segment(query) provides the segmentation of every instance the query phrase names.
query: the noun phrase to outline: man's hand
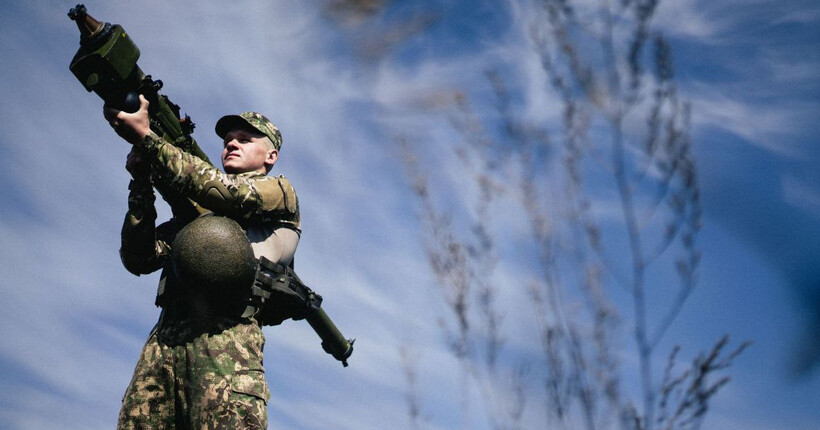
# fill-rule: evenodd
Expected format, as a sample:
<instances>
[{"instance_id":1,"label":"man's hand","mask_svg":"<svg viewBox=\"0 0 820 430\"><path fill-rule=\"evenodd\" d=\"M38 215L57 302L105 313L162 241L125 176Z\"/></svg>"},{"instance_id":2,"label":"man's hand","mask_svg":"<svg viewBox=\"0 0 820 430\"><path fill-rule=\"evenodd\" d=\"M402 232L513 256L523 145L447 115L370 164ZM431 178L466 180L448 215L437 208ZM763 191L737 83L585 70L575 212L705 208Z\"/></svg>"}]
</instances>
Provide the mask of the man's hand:
<instances>
[{"instance_id":1,"label":"man's hand","mask_svg":"<svg viewBox=\"0 0 820 430\"><path fill-rule=\"evenodd\" d=\"M126 165L126 169L131 175L134 180L142 182L151 182L151 166L147 159L145 159L142 149L138 146L133 146L127 157Z\"/></svg>"},{"instance_id":2,"label":"man's hand","mask_svg":"<svg viewBox=\"0 0 820 430\"><path fill-rule=\"evenodd\" d=\"M132 113L125 112L108 105L104 105L104 117L109 123L118 135L133 145L137 145L146 136L151 132L148 111L149 103L145 97L139 94L140 106L136 112Z\"/></svg>"}]
</instances>

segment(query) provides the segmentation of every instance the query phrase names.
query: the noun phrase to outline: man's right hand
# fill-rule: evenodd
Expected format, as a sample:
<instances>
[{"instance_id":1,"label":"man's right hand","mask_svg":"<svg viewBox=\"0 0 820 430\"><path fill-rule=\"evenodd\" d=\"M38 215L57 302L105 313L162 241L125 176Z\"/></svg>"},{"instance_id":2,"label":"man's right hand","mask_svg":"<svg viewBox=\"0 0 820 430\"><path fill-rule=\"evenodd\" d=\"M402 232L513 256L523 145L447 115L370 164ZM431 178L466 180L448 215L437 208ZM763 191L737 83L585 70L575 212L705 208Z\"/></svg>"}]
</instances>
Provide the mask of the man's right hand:
<instances>
[{"instance_id":1,"label":"man's right hand","mask_svg":"<svg viewBox=\"0 0 820 430\"><path fill-rule=\"evenodd\" d=\"M108 105L104 105L104 117L109 123L118 135L133 145L138 145L142 140L146 136L151 132L148 111L149 103L145 97L139 94L140 106L138 110L133 113L129 113Z\"/></svg>"}]
</instances>

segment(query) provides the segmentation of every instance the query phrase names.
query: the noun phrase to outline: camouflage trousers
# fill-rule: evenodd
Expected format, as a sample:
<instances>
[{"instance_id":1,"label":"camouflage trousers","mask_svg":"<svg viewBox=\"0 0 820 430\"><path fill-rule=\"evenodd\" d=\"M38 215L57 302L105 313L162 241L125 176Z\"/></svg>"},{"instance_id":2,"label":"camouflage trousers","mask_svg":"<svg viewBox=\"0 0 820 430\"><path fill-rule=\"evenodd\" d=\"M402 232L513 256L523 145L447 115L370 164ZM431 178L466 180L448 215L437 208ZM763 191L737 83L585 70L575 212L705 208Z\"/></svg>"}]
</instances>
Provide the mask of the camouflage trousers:
<instances>
[{"instance_id":1,"label":"camouflage trousers","mask_svg":"<svg viewBox=\"0 0 820 430\"><path fill-rule=\"evenodd\" d=\"M168 322L161 319L150 335L141 353L131 382L125 393L118 421L118 429L267 429L267 401L270 397L262 363L264 338L261 328L256 321L222 317L215 320L197 322L186 320Z\"/></svg>"}]
</instances>

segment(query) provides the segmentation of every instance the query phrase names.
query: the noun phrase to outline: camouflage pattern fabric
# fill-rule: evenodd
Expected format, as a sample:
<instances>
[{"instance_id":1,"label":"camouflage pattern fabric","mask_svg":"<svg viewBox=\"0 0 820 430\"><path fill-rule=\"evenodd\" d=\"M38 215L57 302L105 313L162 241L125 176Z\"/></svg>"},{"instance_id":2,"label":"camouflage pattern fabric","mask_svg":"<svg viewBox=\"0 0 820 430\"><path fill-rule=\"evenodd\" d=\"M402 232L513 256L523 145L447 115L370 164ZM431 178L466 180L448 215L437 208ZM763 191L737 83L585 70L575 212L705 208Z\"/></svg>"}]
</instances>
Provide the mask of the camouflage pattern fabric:
<instances>
[{"instance_id":1,"label":"camouflage pattern fabric","mask_svg":"<svg viewBox=\"0 0 820 430\"><path fill-rule=\"evenodd\" d=\"M121 246L119 253L124 266L128 271L136 275L152 273L160 268L170 253L170 245L177 230L176 224L172 220L155 228L155 222L157 215L154 205L155 197L152 186L150 182L137 182L132 180L129 186L128 209L121 232Z\"/></svg>"},{"instance_id":2,"label":"camouflage pattern fabric","mask_svg":"<svg viewBox=\"0 0 820 430\"><path fill-rule=\"evenodd\" d=\"M159 289L156 303L163 306L163 315L144 346L131 382L124 396L118 424L118 429L263 429L267 427L267 402L269 394L262 363L264 336L256 319L241 319L228 312L202 312L202 304L177 285L173 276L168 276L170 246L179 226L172 220L155 227L156 215L152 186L137 183L130 187L129 206L122 229L121 257L127 269L136 274L151 273L160 269L164 270ZM283 177L270 177L259 173L225 174L203 160L184 152L152 133L142 141L142 146L152 165L155 184L160 182L215 213L233 218L246 229L253 226L287 227L298 231L300 224L298 200L290 182Z\"/></svg>"},{"instance_id":3,"label":"camouflage pattern fabric","mask_svg":"<svg viewBox=\"0 0 820 430\"><path fill-rule=\"evenodd\" d=\"M183 151L168 143L152 132L143 139L141 146L151 157L154 170L159 175L158 180L196 202L205 208L221 215L231 217L242 224L244 222L274 223L298 230L300 226L299 206L295 191L289 181L282 176L274 177L255 172L236 174L226 174L199 158Z\"/></svg>"},{"instance_id":4,"label":"camouflage pattern fabric","mask_svg":"<svg viewBox=\"0 0 820 430\"><path fill-rule=\"evenodd\" d=\"M174 321L161 320L152 332L142 351L131 382L124 396L117 427L121 430L144 429L267 429L267 402L270 396L264 373L263 357L264 336L257 321L223 317L215 319L197 320L186 319Z\"/></svg>"}]
</instances>

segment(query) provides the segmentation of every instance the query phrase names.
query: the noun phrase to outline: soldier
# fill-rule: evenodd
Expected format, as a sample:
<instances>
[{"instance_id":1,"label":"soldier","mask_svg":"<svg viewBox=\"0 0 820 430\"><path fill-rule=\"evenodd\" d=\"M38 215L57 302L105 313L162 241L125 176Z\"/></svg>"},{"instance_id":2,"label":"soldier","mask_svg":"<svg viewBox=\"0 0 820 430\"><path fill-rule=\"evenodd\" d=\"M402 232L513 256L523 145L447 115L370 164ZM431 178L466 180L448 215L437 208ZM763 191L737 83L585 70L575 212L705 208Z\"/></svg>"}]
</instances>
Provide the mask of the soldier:
<instances>
[{"instance_id":1,"label":"soldier","mask_svg":"<svg viewBox=\"0 0 820 430\"><path fill-rule=\"evenodd\" d=\"M263 429L267 427L267 402L269 394L263 367L264 334L254 315L243 315L236 305L242 298L223 291L218 294L196 285L186 285L169 269L172 252L171 244L178 230L174 219L155 228L154 184L160 182L216 214L235 220L246 233L255 257L262 256L286 266L292 261L300 235L299 207L295 191L286 178L266 176L278 158L282 143L280 131L262 114L250 112L222 117L216 124L216 132L223 140L222 162L225 173L165 141L150 130L147 99L140 95L140 109L133 114L106 107L103 114L118 134L133 145L125 166L132 176L127 212L122 231L121 258L127 270L138 275L163 269L156 304L162 307L162 312L141 353L131 382L124 396L118 422L118 429L148 428L153 429Z\"/></svg>"}]
</instances>

